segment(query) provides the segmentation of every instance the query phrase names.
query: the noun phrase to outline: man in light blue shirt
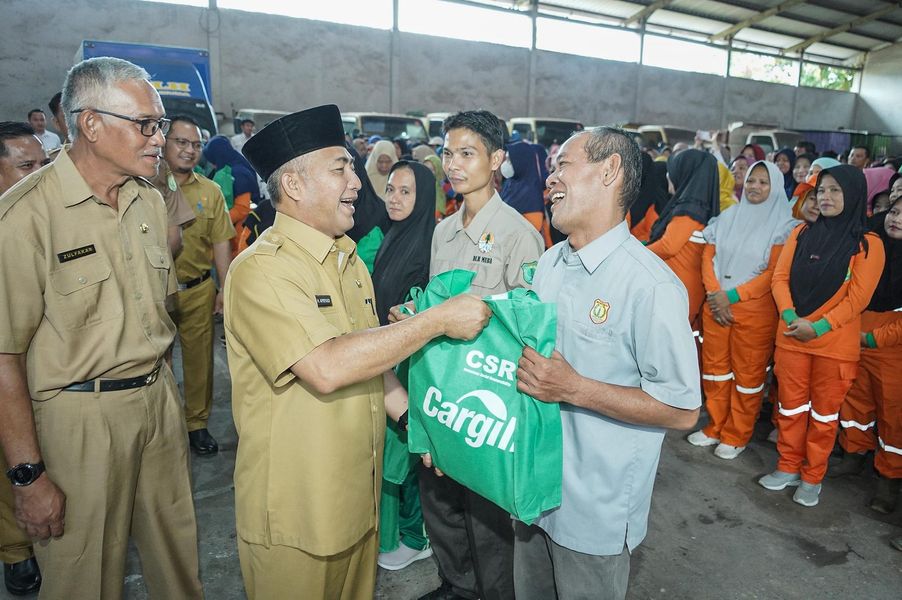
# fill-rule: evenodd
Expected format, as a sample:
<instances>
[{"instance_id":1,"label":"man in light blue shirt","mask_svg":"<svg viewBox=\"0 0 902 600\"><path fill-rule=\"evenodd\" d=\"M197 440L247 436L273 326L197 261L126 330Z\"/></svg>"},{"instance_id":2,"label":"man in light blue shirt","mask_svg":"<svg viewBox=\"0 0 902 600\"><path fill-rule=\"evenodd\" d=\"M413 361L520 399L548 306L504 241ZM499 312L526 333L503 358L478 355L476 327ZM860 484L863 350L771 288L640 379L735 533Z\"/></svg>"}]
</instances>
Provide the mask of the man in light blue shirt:
<instances>
[{"instance_id":1,"label":"man in light blue shirt","mask_svg":"<svg viewBox=\"0 0 902 600\"><path fill-rule=\"evenodd\" d=\"M548 360L527 347L519 364L518 389L540 400L561 403L564 452L562 506L546 513L532 527L516 521L514 573L517 600L583 598L624 599L629 576L629 555L645 537L654 478L666 428L689 429L696 424L700 403L699 375L693 334L685 318L688 305L687 291L670 269L630 234L624 218L639 189L641 177L640 149L622 130L601 127L574 135L563 145L548 181L554 226L569 237L542 255L535 274L534 289L543 301L558 303L557 350Z\"/></svg>"}]
</instances>

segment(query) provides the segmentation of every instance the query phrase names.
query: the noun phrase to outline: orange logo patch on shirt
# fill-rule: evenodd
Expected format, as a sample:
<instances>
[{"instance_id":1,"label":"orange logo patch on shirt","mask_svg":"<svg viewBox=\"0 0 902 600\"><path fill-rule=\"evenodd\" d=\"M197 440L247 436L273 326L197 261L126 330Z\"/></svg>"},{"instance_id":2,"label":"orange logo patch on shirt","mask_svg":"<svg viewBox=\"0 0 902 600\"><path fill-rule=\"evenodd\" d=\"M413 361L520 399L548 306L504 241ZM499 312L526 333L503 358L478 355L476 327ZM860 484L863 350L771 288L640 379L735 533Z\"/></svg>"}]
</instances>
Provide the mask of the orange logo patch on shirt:
<instances>
[{"instance_id":1,"label":"orange logo patch on shirt","mask_svg":"<svg viewBox=\"0 0 902 600\"><path fill-rule=\"evenodd\" d=\"M590 320L595 324L603 324L608 319L610 307L610 303L597 299L596 299L590 311Z\"/></svg>"}]
</instances>

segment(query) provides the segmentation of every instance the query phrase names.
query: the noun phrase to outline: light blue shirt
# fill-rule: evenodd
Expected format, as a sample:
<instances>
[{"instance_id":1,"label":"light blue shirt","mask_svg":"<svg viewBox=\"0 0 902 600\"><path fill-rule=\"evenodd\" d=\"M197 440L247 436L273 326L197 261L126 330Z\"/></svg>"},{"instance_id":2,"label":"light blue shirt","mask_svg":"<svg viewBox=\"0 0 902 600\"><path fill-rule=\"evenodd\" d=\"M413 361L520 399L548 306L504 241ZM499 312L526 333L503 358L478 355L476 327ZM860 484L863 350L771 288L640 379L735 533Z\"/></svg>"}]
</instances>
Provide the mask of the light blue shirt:
<instances>
[{"instance_id":1,"label":"light blue shirt","mask_svg":"<svg viewBox=\"0 0 902 600\"><path fill-rule=\"evenodd\" d=\"M686 318L689 300L683 284L666 265L630 234L625 221L574 253L567 240L554 246L540 258L533 285L542 301L558 303L556 348L581 376L626 387L639 387L661 403L684 409L698 409L701 399L697 358L693 335ZM537 523L557 544L579 552L595 555L620 555L625 542L631 552L645 538L653 485L665 429L633 425L562 402L561 413L563 432L563 485L561 506L542 515Z\"/></svg>"}]
</instances>

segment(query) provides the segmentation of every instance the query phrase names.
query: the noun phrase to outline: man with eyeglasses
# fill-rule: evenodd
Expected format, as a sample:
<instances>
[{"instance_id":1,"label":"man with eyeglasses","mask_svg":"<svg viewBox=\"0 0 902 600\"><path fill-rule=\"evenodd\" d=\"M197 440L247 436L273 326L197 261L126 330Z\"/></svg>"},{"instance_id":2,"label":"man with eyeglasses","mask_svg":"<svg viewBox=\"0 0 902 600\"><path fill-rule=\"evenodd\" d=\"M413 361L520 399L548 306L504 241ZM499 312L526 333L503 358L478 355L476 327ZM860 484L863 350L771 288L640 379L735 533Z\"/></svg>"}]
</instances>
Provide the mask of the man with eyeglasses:
<instances>
[{"instance_id":1,"label":"man with eyeglasses","mask_svg":"<svg viewBox=\"0 0 902 600\"><path fill-rule=\"evenodd\" d=\"M166 212L160 195L145 179L156 175L168 125L163 106L144 69L120 59L106 57L85 60L68 71L61 101L72 141L51 165L29 176L0 198L0 444L11 468L5 472L13 486L16 522L35 541L35 554L43 574L42 597L121 599L129 538L133 538L141 559L144 580L151 598L203 598L198 566L197 533L189 470L187 434L175 379L164 358L176 331L163 303L178 288L166 239Z\"/></svg>"},{"instance_id":2,"label":"man with eyeglasses","mask_svg":"<svg viewBox=\"0 0 902 600\"><path fill-rule=\"evenodd\" d=\"M225 200L218 185L193 170L201 156L202 146L200 128L194 120L186 116L174 116L166 141L163 155L172 177L193 211L194 221L183 230L183 246L175 261L179 289L174 317L178 330L184 377L185 414L190 448L197 456L211 455L218 452L218 444L207 428L213 400L213 368L214 314L223 314L222 288L231 260L230 240L236 235L225 206ZM219 291L210 275L214 263L220 286Z\"/></svg>"}]
</instances>

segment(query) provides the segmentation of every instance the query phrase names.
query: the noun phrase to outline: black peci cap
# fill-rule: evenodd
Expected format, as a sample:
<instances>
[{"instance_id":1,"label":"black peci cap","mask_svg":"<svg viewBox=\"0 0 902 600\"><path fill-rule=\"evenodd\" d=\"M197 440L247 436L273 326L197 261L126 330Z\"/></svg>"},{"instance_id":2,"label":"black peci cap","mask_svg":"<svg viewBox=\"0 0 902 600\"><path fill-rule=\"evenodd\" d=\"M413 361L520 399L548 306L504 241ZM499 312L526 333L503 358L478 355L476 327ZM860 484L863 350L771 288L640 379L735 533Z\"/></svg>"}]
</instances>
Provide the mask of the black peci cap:
<instances>
[{"instance_id":1,"label":"black peci cap","mask_svg":"<svg viewBox=\"0 0 902 600\"><path fill-rule=\"evenodd\" d=\"M270 123L247 141L242 148L242 152L263 180L267 180L277 169L294 158L322 148L345 145L345 136L339 109L336 105L330 104L312 108L282 117Z\"/></svg>"}]
</instances>

